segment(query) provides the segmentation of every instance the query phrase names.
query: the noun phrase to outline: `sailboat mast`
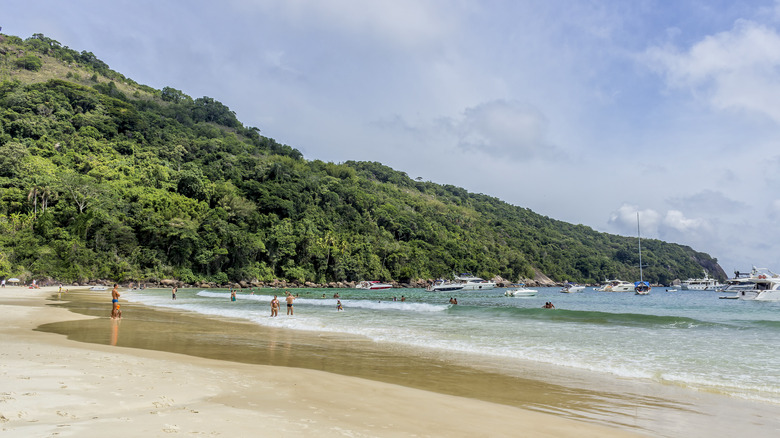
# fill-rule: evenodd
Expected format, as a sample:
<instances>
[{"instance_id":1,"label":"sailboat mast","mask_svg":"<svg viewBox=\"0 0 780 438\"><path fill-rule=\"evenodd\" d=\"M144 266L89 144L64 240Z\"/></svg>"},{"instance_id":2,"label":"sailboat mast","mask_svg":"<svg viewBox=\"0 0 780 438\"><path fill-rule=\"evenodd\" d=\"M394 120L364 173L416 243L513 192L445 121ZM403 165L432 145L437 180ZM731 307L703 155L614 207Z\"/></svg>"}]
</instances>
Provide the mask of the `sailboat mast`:
<instances>
[{"instance_id":1,"label":"sailboat mast","mask_svg":"<svg viewBox=\"0 0 780 438\"><path fill-rule=\"evenodd\" d=\"M640 231L639 216L639 212L637 212L637 228L638 242L639 258L640 278L640 282L643 281L642 259L641 256L641 236Z\"/></svg>"}]
</instances>

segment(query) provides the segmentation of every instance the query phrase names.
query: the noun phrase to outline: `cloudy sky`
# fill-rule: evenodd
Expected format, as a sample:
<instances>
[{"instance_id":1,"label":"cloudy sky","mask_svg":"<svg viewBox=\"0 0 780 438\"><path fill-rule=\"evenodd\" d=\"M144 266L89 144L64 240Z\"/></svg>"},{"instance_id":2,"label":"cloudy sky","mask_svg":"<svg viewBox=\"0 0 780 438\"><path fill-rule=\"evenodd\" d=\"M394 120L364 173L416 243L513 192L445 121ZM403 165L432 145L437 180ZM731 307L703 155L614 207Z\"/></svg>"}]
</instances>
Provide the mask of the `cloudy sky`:
<instances>
[{"instance_id":1,"label":"cloudy sky","mask_svg":"<svg viewBox=\"0 0 780 438\"><path fill-rule=\"evenodd\" d=\"M425 180L464 187L557 219L623 235L636 236L636 212L640 211L642 236L685 244L715 256L727 272L756 265L780 271L780 256L771 243L780 241L780 86L780 3L775 1L685 0L494 0L271 0L171 1L37 0L0 5L1 32L26 38L39 32L73 49L91 51L113 69L154 88L172 86L194 97L211 96L233 109L245 125L260 127L262 134L299 149L307 159L377 161Z\"/></svg>"}]
</instances>

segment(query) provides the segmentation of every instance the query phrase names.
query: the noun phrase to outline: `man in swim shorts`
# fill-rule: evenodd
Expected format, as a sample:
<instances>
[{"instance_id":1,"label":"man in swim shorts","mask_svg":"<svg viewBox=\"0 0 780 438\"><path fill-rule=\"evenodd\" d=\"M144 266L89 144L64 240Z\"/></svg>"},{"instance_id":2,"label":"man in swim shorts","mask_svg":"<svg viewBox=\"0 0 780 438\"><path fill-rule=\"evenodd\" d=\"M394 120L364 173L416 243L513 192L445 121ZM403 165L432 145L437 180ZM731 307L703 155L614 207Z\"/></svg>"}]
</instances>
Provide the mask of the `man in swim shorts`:
<instances>
[{"instance_id":1,"label":"man in swim shorts","mask_svg":"<svg viewBox=\"0 0 780 438\"><path fill-rule=\"evenodd\" d=\"M114 284L112 292L112 305L111 318L121 318L121 312L119 309L119 305L118 300L120 296L118 289L118 284Z\"/></svg>"},{"instance_id":2,"label":"man in swim shorts","mask_svg":"<svg viewBox=\"0 0 780 438\"><path fill-rule=\"evenodd\" d=\"M288 292L287 293L286 301L287 305L287 315L293 315L293 302L295 298L293 295Z\"/></svg>"}]
</instances>

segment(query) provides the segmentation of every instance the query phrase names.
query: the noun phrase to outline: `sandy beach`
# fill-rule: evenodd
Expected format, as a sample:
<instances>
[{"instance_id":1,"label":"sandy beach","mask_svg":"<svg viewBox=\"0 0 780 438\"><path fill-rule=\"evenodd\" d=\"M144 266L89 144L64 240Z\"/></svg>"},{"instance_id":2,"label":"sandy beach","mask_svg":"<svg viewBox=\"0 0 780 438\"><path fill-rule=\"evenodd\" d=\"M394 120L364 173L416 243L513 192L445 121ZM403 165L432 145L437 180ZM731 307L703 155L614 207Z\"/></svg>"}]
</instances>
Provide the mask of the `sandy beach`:
<instances>
[{"instance_id":1,"label":"sandy beach","mask_svg":"<svg viewBox=\"0 0 780 438\"><path fill-rule=\"evenodd\" d=\"M32 290L20 287L0 288L0 312L3 316L0 356L0 375L3 383L0 395L0 428L7 437L91 436L168 436L175 434L241 437L246 436L422 436L630 437L640 436L629 431L601 426L489 402L308 369L246 364L173 353L72 341L61 335L36 331L39 325L64 321L88 321L97 319L50 305L57 296L57 287ZM117 323L104 316L102 323L117 327L112 336L124 335L130 316L125 313L125 319Z\"/></svg>"}]
</instances>

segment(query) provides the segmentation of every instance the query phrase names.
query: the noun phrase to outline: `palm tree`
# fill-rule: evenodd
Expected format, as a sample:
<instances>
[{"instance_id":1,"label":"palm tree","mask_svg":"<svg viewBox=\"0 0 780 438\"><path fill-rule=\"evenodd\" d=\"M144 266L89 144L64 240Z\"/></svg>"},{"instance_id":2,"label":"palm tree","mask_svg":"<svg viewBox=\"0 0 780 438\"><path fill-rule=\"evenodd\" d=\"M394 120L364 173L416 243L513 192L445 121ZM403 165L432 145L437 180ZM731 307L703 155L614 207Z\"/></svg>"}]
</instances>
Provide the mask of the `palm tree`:
<instances>
[{"instance_id":1,"label":"palm tree","mask_svg":"<svg viewBox=\"0 0 780 438\"><path fill-rule=\"evenodd\" d=\"M37 206L38 196L41 190L40 187L34 185L28 194L28 201L32 199L32 200L34 207L34 217L37 217Z\"/></svg>"},{"instance_id":2,"label":"palm tree","mask_svg":"<svg viewBox=\"0 0 780 438\"><path fill-rule=\"evenodd\" d=\"M40 192L39 194L41 199L42 213L45 213L46 208L49 200L56 197L56 193L52 191L51 187L47 186L43 186L45 187L40 188Z\"/></svg>"}]
</instances>

